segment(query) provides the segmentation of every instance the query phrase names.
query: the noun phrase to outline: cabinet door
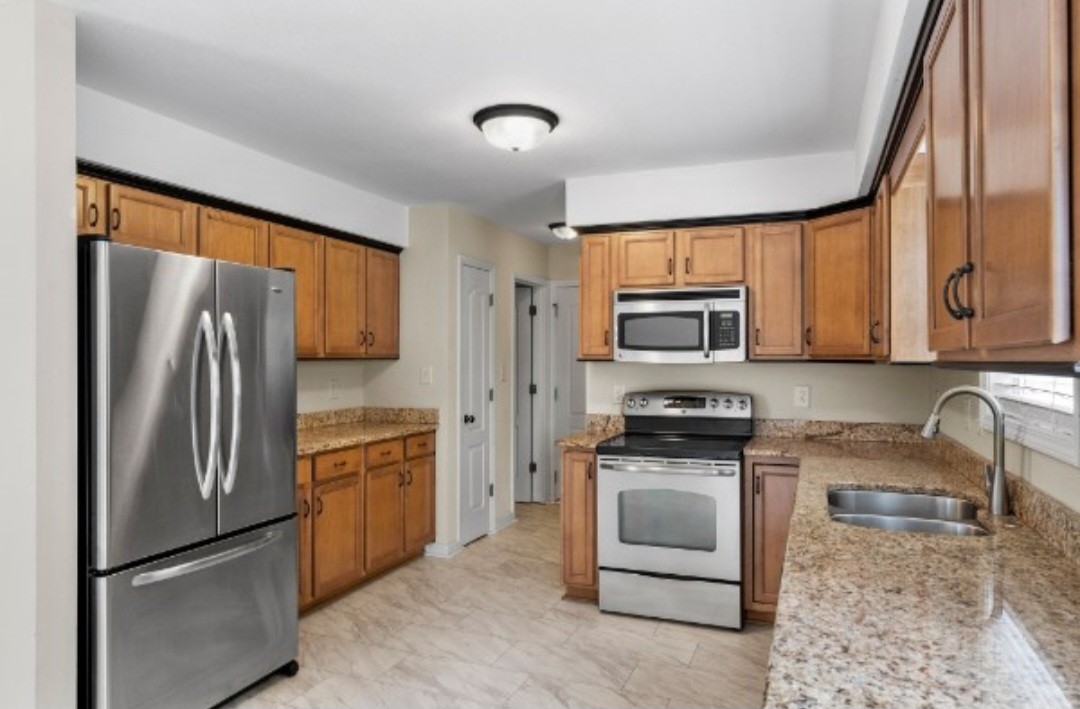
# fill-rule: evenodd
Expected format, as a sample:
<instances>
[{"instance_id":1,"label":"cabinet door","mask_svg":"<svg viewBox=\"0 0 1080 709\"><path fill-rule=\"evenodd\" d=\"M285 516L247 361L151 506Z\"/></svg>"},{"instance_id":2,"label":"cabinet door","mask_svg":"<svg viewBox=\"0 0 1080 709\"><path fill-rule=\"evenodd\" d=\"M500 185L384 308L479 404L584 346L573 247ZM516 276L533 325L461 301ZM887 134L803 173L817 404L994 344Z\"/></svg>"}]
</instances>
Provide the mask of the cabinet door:
<instances>
[{"instance_id":1,"label":"cabinet door","mask_svg":"<svg viewBox=\"0 0 1080 709\"><path fill-rule=\"evenodd\" d=\"M111 184L108 187L109 216L108 233L113 240L120 243L186 254L195 254L197 244L197 206L192 203L129 187Z\"/></svg>"},{"instance_id":2,"label":"cabinet door","mask_svg":"<svg viewBox=\"0 0 1080 709\"><path fill-rule=\"evenodd\" d=\"M579 355L581 359L611 360L613 356L612 329L613 312L612 301L612 239L606 235L584 236L581 241L580 271L579 340Z\"/></svg>"},{"instance_id":3,"label":"cabinet door","mask_svg":"<svg viewBox=\"0 0 1080 709\"><path fill-rule=\"evenodd\" d=\"M794 508L795 495L798 478L798 468L794 466L763 464L753 464L754 483L753 566L753 599L754 603L773 604L777 602L791 516Z\"/></svg>"},{"instance_id":4,"label":"cabinet door","mask_svg":"<svg viewBox=\"0 0 1080 709\"><path fill-rule=\"evenodd\" d=\"M929 197L928 234L929 345L935 351L966 349L969 341L969 326L966 320L952 317L947 299L951 297L949 290L958 268L969 262L968 239L968 221L969 203L968 177L967 0L952 0L943 8L925 60L924 81L927 106L928 193ZM969 302L968 294L969 278L963 278L955 291L965 304Z\"/></svg>"},{"instance_id":5,"label":"cabinet door","mask_svg":"<svg viewBox=\"0 0 1080 709\"><path fill-rule=\"evenodd\" d=\"M366 314L367 310L366 293L367 249L358 245L334 239L325 239L325 346L324 351L327 356L360 356L366 352L367 335Z\"/></svg>"},{"instance_id":6,"label":"cabinet door","mask_svg":"<svg viewBox=\"0 0 1080 709\"><path fill-rule=\"evenodd\" d=\"M596 458L594 453L586 451L566 451L564 455L561 512L561 522L563 542L563 581L565 585L586 588L595 588L598 582L596 512Z\"/></svg>"},{"instance_id":7,"label":"cabinet door","mask_svg":"<svg viewBox=\"0 0 1080 709\"><path fill-rule=\"evenodd\" d=\"M973 167L971 253L974 269L971 275L971 347L988 349L1066 341L1071 332L1069 258L1069 93L1068 0L1041 0L1029 3L974 0L970 3L972 35L971 89L975 143Z\"/></svg>"},{"instance_id":8,"label":"cabinet door","mask_svg":"<svg viewBox=\"0 0 1080 709\"><path fill-rule=\"evenodd\" d=\"M366 353L369 357L392 358L399 356L399 255L376 249L367 249L366 295L367 311L366 319L367 327Z\"/></svg>"},{"instance_id":9,"label":"cabinet door","mask_svg":"<svg viewBox=\"0 0 1080 709\"><path fill-rule=\"evenodd\" d=\"M670 286L675 284L674 260L675 256L675 232L665 231L656 232L634 232L615 235L616 259L616 280L618 287Z\"/></svg>"},{"instance_id":10,"label":"cabinet door","mask_svg":"<svg viewBox=\"0 0 1080 709\"><path fill-rule=\"evenodd\" d=\"M76 208L77 234L90 233L106 233L106 183L96 179L79 175L76 180Z\"/></svg>"},{"instance_id":11,"label":"cabinet door","mask_svg":"<svg viewBox=\"0 0 1080 709\"><path fill-rule=\"evenodd\" d=\"M677 282L684 285L716 285L742 283L744 279L744 261L745 231L743 227L718 227L687 230L679 232L677 238Z\"/></svg>"},{"instance_id":12,"label":"cabinet door","mask_svg":"<svg viewBox=\"0 0 1080 709\"><path fill-rule=\"evenodd\" d=\"M212 208L199 207L199 225L198 254L205 257L254 266L267 266L269 262L269 224L264 221Z\"/></svg>"},{"instance_id":13,"label":"cabinet door","mask_svg":"<svg viewBox=\"0 0 1080 709\"><path fill-rule=\"evenodd\" d=\"M871 353L875 359L887 359L890 351L890 334L891 330L889 306L890 290L890 187L889 178L886 173L877 193L872 214L871 264L871 316L870 331Z\"/></svg>"},{"instance_id":14,"label":"cabinet door","mask_svg":"<svg viewBox=\"0 0 1080 709\"><path fill-rule=\"evenodd\" d=\"M404 520L405 552L409 553L422 550L426 544L434 541L435 531L435 459L433 455L413 459L405 463L405 477Z\"/></svg>"},{"instance_id":15,"label":"cabinet door","mask_svg":"<svg viewBox=\"0 0 1080 709\"><path fill-rule=\"evenodd\" d=\"M313 550L312 546L313 536L313 517L312 490L310 482L297 485L296 498L297 515L298 565L299 589L298 600L301 607L305 606L313 600Z\"/></svg>"},{"instance_id":16,"label":"cabinet door","mask_svg":"<svg viewBox=\"0 0 1080 709\"><path fill-rule=\"evenodd\" d=\"M288 268L293 270L295 275L296 329L296 347L298 357L317 357L322 355L323 339L323 296L322 283L324 238L319 235L273 224L270 233L269 265L273 268Z\"/></svg>"},{"instance_id":17,"label":"cabinet door","mask_svg":"<svg viewBox=\"0 0 1080 709\"><path fill-rule=\"evenodd\" d=\"M377 571L398 561L404 553L403 510L403 492L405 477L400 463L368 470L365 475L365 516L366 572Z\"/></svg>"},{"instance_id":18,"label":"cabinet door","mask_svg":"<svg viewBox=\"0 0 1080 709\"><path fill-rule=\"evenodd\" d=\"M862 358L871 356L870 340L872 271L870 210L862 209L809 222L807 244L807 299L809 352L812 357L827 358Z\"/></svg>"},{"instance_id":19,"label":"cabinet door","mask_svg":"<svg viewBox=\"0 0 1080 709\"><path fill-rule=\"evenodd\" d=\"M361 525L362 494L358 476L352 476L332 482L316 486L314 490L314 511L313 534L314 542L313 565L313 593L316 598L320 598L356 579L363 570L362 523Z\"/></svg>"},{"instance_id":20,"label":"cabinet door","mask_svg":"<svg viewBox=\"0 0 1080 709\"><path fill-rule=\"evenodd\" d=\"M751 239L751 274L750 299L752 307L754 329L751 344L751 354L756 359L801 357L804 353L803 310L803 237L801 223L764 225L752 231Z\"/></svg>"}]
</instances>

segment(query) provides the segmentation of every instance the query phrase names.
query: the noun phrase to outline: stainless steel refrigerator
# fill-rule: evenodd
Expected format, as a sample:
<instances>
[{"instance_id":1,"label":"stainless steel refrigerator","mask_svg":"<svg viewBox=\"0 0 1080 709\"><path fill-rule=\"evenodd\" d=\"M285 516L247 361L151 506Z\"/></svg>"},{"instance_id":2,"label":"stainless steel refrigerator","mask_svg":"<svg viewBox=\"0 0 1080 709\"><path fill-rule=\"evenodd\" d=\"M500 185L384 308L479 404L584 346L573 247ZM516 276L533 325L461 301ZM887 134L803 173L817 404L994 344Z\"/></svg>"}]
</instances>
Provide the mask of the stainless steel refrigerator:
<instances>
[{"instance_id":1,"label":"stainless steel refrigerator","mask_svg":"<svg viewBox=\"0 0 1080 709\"><path fill-rule=\"evenodd\" d=\"M82 681L84 702L98 709L211 707L274 671L297 671L297 568L295 498L296 395L293 273L115 244L101 237L80 244L81 440Z\"/></svg>"}]
</instances>

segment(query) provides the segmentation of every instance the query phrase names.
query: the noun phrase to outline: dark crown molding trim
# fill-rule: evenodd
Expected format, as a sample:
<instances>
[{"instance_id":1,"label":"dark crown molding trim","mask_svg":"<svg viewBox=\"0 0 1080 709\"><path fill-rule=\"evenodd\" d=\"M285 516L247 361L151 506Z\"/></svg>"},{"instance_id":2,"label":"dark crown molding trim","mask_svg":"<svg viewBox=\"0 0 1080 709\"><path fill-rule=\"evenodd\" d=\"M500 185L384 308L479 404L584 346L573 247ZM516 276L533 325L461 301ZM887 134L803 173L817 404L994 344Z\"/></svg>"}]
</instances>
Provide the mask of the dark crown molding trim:
<instances>
[{"instance_id":1,"label":"dark crown molding trim","mask_svg":"<svg viewBox=\"0 0 1080 709\"><path fill-rule=\"evenodd\" d=\"M595 225L575 227L580 234L585 234L693 228L713 226L744 225L748 224L805 221L871 206L873 200L867 196L808 210L796 210L792 211L716 217Z\"/></svg>"},{"instance_id":2,"label":"dark crown molding trim","mask_svg":"<svg viewBox=\"0 0 1080 709\"><path fill-rule=\"evenodd\" d=\"M78 159L77 170L79 174L151 192L213 208L267 221L284 226L306 231L400 255L402 248L360 235L340 230L212 195L86 160Z\"/></svg>"},{"instance_id":3,"label":"dark crown molding trim","mask_svg":"<svg viewBox=\"0 0 1080 709\"><path fill-rule=\"evenodd\" d=\"M923 78L923 57L928 46L944 0L930 0L917 37L897 102L868 193L854 199L808 210L715 217L580 226L573 225L580 234L585 234L672 229L810 220L873 205L873 198L899 149L922 88Z\"/></svg>"}]
</instances>

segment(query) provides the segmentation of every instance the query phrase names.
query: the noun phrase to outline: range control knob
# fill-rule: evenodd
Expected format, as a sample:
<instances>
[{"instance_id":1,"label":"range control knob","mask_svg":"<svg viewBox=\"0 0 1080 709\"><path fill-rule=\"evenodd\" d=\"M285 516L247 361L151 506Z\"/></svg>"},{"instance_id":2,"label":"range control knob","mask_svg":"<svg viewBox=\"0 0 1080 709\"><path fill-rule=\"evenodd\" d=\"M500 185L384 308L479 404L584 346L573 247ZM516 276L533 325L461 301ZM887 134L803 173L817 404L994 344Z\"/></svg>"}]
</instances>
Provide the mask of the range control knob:
<instances>
[{"instance_id":1,"label":"range control knob","mask_svg":"<svg viewBox=\"0 0 1080 709\"><path fill-rule=\"evenodd\" d=\"M714 397L710 399L710 405L713 409L718 408L719 404L719 399Z\"/></svg>"},{"instance_id":2,"label":"range control knob","mask_svg":"<svg viewBox=\"0 0 1080 709\"><path fill-rule=\"evenodd\" d=\"M639 403L641 407L646 407L648 404L648 400L646 397L642 397L639 399Z\"/></svg>"},{"instance_id":3,"label":"range control knob","mask_svg":"<svg viewBox=\"0 0 1080 709\"><path fill-rule=\"evenodd\" d=\"M633 408L636 406L636 402L637 401L632 398L627 398L626 404L628 408Z\"/></svg>"},{"instance_id":4,"label":"range control knob","mask_svg":"<svg viewBox=\"0 0 1080 709\"><path fill-rule=\"evenodd\" d=\"M725 409L730 409L733 407L734 403L732 399L730 398L725 398L723 402L723 405Z\"/></svg>"},{"instance_id":5,"label":"range control knob","mask_svg":"<svg viewBox=\"0 0 1080 709\"><path fill-rule=\"evenodd\" d=\"M748 406L748 403L746 399L739 399L738 402L738 409L741 410L746 410Z\"/></svg>"}]
</instances>

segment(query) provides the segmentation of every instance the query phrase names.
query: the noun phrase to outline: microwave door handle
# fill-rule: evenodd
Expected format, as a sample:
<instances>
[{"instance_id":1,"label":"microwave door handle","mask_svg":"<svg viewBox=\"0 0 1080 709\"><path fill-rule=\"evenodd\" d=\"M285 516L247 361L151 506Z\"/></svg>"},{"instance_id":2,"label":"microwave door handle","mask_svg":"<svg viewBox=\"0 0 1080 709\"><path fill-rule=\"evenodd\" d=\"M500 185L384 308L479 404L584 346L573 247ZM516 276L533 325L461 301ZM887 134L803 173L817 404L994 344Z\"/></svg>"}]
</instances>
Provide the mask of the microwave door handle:
<instances>
[{"instance_id":1,"label":"microwave door handle","mask_svg":"<svg viewBox=\"0 0 1080 709\"><path fill-rule=\"evenodd\" d=\"M712 306L709 302L704 304L703 325L703 355L706 360L711 360L712 356L710 330L711 324L711 314Z\"/></svg>"}]
</instances>

